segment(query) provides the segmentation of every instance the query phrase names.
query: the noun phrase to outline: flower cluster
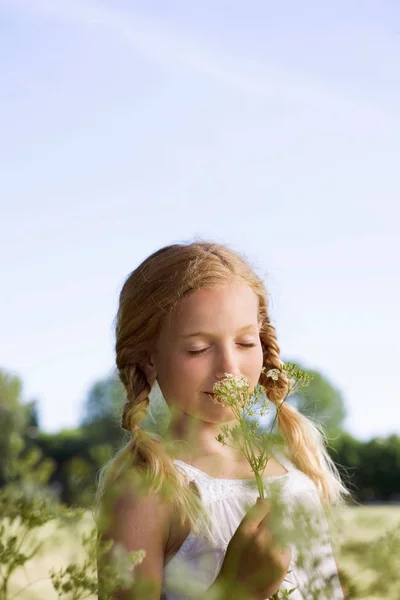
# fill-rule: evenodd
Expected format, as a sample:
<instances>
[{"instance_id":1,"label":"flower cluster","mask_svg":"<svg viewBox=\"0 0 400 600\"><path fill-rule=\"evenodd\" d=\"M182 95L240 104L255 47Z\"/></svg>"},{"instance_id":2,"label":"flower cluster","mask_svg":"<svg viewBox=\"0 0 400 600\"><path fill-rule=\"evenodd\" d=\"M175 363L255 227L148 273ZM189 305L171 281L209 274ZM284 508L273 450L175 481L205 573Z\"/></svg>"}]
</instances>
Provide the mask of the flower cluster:
<instances>
[{"instance_id":1,"label":"flower cluster","mask_svg":"<svg viewBox=\"0 0 400 600\"><path fill-rule=\"evenodd\" d=\"M292 363L282 364L281 369L275 368L271 369L266 372L266 378L271 379L275 387L282 377L286 390L286 396L276 408L276 414L269 432L260 431L258 423L255 419L256 415L264 416L268 413L271 403L264 387L260 385L253 387L248 379L243 375L236 377L229 373L224 373L224 379L216 383L213 387L211 398L215 403L219 403L224 407L229 406L237 421L233 427L226 424L221 426L221 432L216 438L220 443L242 451L254 473L260 499L265 497L263 474L274 449L284 441L273 433L275 424L283 403L288 396L309 383L311 377ZM278 590L270 600L279 600L290 599L296 588L288 590ZM264 366L260 373L265 373Z\"/></svg>"},{"instance_id":2,"label":"flower cluster","mask_svg":"<svg viewBox=\"0 0 400 600\"><path fill-rule=\"evenodd\" d=\"M273 434L274 428L278 415L283 403L289 395L294 393L301 387L307 386L312 377L300 369L293 363L282 364L281 369L275 368L266 371L266 377L271 379L275 386L281 377L286 382L287 394L276 409L276 414L269 432L260 431L258 423L256 419L258 415L262 417L268 414L271 407L271 403L264 387L259 384L253 387L250 381L243 375L236 377L230 373L224 373L224 379L214 384L211 397L213 403L219 403L224 407L229 406L237 422L235 426L222 425L220 434L215 438L222 444L242 451L254 472L260 498L264 498L264 487L262 477L273 449L276 445L283 442ZM265 366L260 371L265 374Z\"/></svg>"}]
</instances>

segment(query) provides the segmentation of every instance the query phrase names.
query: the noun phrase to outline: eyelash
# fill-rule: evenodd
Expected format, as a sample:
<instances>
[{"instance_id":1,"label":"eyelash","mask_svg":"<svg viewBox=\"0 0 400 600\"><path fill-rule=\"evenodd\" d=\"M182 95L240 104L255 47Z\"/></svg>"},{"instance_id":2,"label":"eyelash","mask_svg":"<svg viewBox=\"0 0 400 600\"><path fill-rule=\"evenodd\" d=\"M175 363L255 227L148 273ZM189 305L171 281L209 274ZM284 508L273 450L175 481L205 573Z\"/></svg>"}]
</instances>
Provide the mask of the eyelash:
<instances>
[{"instance_id":1,"label":"eyelash","mask_svg":"<svg viewBox=\"0 0 400 600\"><path fill-rule=\"evenodd\" d=\"M188 353L193 356L197 356L202 354L207 351L208 348L204 348L204 349L194 351L190 351L189 349ZM254 347L257 345L255 344L239 344L240 346L248 348Z\"/></svg>"}]
</instances>

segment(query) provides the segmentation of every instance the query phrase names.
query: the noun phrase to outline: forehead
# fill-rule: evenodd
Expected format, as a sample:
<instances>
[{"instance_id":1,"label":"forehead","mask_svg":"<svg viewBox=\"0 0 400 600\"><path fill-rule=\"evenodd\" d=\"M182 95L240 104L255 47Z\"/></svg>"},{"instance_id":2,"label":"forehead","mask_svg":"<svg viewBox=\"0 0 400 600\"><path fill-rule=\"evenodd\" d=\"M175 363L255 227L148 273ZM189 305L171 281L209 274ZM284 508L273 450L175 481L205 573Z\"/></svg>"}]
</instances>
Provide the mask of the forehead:
<instances>
[{"instance_id":1,"label":"forehead","mask_svg":"<svg viewBox=\"0 0 400 600\"><path fill-rule=\"evenodd\" d=\"M239 327L252 322L257 323L258 317L258 297L248 284L241 282L232 282L210 289L200 289L193 292L183 299L171 313L166 321L166 329L172 333L187 333L194 325L202 327L206 330L226 330L230 326Z\"/></svg>"}]
</instances>

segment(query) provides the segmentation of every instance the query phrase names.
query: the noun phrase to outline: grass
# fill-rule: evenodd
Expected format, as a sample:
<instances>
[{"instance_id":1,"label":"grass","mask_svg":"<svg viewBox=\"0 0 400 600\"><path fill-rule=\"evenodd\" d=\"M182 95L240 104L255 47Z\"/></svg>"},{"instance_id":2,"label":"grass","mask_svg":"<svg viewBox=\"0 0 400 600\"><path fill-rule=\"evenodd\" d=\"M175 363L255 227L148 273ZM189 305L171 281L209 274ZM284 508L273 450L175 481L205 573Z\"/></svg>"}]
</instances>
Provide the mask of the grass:
<instances>
[{"instance_id":1,"label":"grass","mask_svg":"<svg viewBox=\"0 0 400 600\"><path fill-rule=\"evenodd\" d=\"M387 531L393 530L396 525L400 525L400 507L396 506L348 507L343 514L337 533L333 533L333 540L337 562L352 578L362 590L374 578L375 572L367 551L376 547L379 538ZM17 572L12 582L11 593L10 597L22 600L58 600L58 596L54 590L48 577L49 570L53 567L57 568L65 566L72 561L76 561L83 553L77 542L80 538L81 533L90 529L93 524L91 513L86 513L83 519L75 528L68 531L58 531L54 523L49 523L42 528L40 532L41 537L44 541L42 552L28 563L26 569ZM399 592L394 588L384 596L385 600L400 600ZM359 596L366 600L383 600L383 595ZM21 591L29 582L34 582L28 587Z\"/></svg>"},{"instance_id":2,"label":"grass","mask_svg":"<svg viewBox=\"0 0 400 600\"><path fill-rule=\"evenodd\" d=\"M391 548L387 541L382 539L388 532L395 532L396 528L400 528L400 506L387 505L389 506L365 506L346 509L343 514L337 535L334 541L335 553L339 564L352 578L353 583L357 585L362 592L381 573L391 574L394 582L384 594L377 590L375 595L365 595L361 593L358 597L368 600L400 600L400 593L398 583L398 574L400 570L400 560L399 529L397 529L397 545L395 549Z\"/></svg>"}]
</instances>

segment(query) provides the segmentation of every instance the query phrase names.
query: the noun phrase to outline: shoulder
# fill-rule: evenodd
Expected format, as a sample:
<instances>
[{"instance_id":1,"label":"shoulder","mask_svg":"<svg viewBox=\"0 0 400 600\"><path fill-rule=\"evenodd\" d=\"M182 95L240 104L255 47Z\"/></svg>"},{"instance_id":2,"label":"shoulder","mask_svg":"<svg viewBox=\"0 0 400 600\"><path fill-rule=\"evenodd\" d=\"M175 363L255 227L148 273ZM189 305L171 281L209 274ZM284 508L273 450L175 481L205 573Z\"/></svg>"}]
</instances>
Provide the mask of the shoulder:
<instances>
[{"instance_id":1,"label":"shoulder","mask_svg":"<svg viewBox=\"0 0 400 600\"><path fill-rule=\"evenodd\" d=\"M143 478L133 471L120 475L114 483L107 489L102 501L100 521L98 525L99 531L99 539L103 541L113 540L113 546L109 559L111 560L114 551L117 556L121 550L129 552L141 550L145 553L142 563L135 568L135 574L153 582L156 587L155 598L161 586L164 560L174 511L172 505L156 493L147 491Z\"/></svg>"},{"instance_id":2,"label":"shoulder","mask_svg":"<svg viewBox=\"0 0 400 600\"><path fill-rule=\"evenodd\" d=\"M120 475L106 491L102 501L102 528L109 533L125 538L134 535L138 531L145 530L149 532L156 530L161 534L167 532L169 523L173 513L173 508L170 502L157 493L150 491L143 476L137 471L131 470Z\"/></svg>"}]
</instances>

